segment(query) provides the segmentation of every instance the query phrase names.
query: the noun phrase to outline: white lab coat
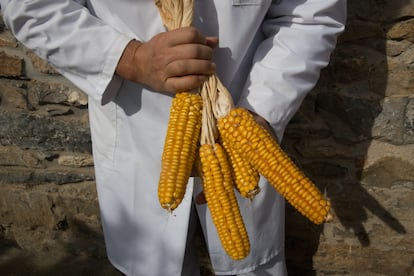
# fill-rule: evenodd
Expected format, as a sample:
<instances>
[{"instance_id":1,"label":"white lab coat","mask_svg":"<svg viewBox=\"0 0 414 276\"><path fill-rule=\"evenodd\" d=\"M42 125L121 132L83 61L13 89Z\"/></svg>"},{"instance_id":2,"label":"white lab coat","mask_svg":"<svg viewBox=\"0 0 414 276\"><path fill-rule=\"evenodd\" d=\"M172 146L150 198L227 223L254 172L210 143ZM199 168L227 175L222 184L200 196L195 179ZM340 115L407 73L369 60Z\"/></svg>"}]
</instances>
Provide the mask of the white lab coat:
<instances>
[{"instance_id":1,"label":"white lab coat","mask_svg":"<svg viewBox=\"0 0 414 276\"><path fill-rule=\"evenodd\" d=\"M132 38L144 41L165 30L152 0L77 0L0 0L5 23L20 41L47 60L61 73L89 95L89 108L97 186L108 256L114 266L127 275L153 275L166 276L181 275L192 197L202 189L198 179L191 179L183 203L171 215L159 206L157 188L162 150L168 121L171 98L115 76L114 71L123 49ZM196 0L194 24L206 35L219 37L220 43L214 54L219 77L231 92L237 105L245 107L263 116L272 126L280 140L287 124L298 108L302 100L317 82L321 68L327 65L338 34L343 31L346 11L346 0ZM277 255L283 253L284 241L284 200L262 179L260 183L262 191L252 202L239 198L239 203L252 245L250 256L241 261L233 261L223 252L205 204L197 207L216 274L236 274L250 271Z\"/></svg>"}]
</instances>

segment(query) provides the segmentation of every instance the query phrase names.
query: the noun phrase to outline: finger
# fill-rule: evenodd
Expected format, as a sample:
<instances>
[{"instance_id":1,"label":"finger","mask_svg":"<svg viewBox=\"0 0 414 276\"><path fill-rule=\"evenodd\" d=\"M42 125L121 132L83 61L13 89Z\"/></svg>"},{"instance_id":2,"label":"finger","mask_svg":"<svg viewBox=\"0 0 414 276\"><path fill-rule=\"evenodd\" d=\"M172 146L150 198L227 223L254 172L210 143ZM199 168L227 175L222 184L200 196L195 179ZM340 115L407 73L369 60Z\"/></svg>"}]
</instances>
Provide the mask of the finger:
<instances>
[{"instance_id":1,"label":"finger","mask_svg":"<svg viewBox=\"0 0 414 276\"><path fill-rule=\"evenodd\" d=\"M170 78L166 80L165 85L166 89L171 92L188 92L194 89L198 88L207 80L207 76L205 75L186 75L188 76Z\"/></svg>"},{"instance_id":2,"label":"finger","mask_svg":"<svg viewBox=\"0 0 414 276\"><path fill-rule=\"evenodd\" d=\"M206 204L207 202L205 196L206 195L202 192L198 194L195 198L195 203L200 205L202 204Z\"/></svg>"},{"instance_id":3,"label":"finger","mask_svg":"<svg viewBox=\"0 0 414 276\"><path fill-rule=\"evenodd\" d=\"M206 37L206 45L212 48L212 49L216 47L217 47L217 46L219 42L218 37Z\"/></svg>"},{"instance_id":4,"label":"finger","mask_svg":"<svg viewBox=\"0 0 414 276\"><path fill-rule=\"evenodd\" d=\"M206 39L196 28L192 27L185 27L166 32L162 34L166 37L166 41L168 47L169 45L170 47L182 44L186 44L193 43L199 44L206 45L207 42Z\"/></svg>"},{"instance_id":5,"label":"finger","mask_svg":"<svg viewBox=\"0 0 414 276\"><path fill-rule=\"evenodd\" d=\"M186 76L189 75L209 75L215 72L216 67L215 63L206 60L194 59L189 59L187 60L180 60L174 61L168 64L165 69L165 74L166 78Z\"/></svg>"},{"instance_id":6,"label":"finger","mask_svg":"<svg viewBox=\"0 0 414 276\"><path fill-rule=\"evenodd\" d=\"M196 59L211 60L213 56L213 51L211 47L206 45L196 44L183 44L175 46L174 47L170 49L170 60L172 61L182 59Z\"/></svg>"}]
</instances>

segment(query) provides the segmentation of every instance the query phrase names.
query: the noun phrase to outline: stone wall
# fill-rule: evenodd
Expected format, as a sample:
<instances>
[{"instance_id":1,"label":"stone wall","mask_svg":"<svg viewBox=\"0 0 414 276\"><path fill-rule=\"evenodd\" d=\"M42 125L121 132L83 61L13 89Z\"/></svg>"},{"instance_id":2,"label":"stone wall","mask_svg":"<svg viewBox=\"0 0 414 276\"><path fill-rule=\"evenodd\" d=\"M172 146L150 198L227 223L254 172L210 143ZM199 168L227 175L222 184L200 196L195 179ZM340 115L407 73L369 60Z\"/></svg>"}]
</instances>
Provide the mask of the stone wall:
<instances>
[{"instance_id":1,"label":"stone wall","mask_svg":"<svg viewBox=\"0 0 414 276\"><path fill-rule=\"evenodd\" d=\"M414 0L408 0L348 0L348 28L342 36L328 68L323 71L318 85L309 95L287 129L283 146L290 155L331 200L336 217L335 221L321 226L314 226L289 207L287 211L286 247L289 275L414 275L414 94ZM63 266L66 272L81 267L84 271L117 275L106 263L95 188L87 112L87 99L81 91L65 80L43 61L16 41L0 21L0 272L27 266L51 275Z\"/></svg>"},{"instance_id":2,"label":"stone wall","mask_svg":"<svg viewBox=\"0 0 414 276\"><path fill-rule=\"evenodd\" d=\"M377 0L358 1L348 1L348 24L328 68L324 70L318 85L306 99L301 109L288 128L284 145L308 174L330 198L336 214L336 220L321 227L316 227L308 223L293 212L287 217L287 257L290 271L297 275L414 275L414 222L413 218L414 204L414 47L414 1L406 0L385 1Z\"/></svg>"}]
</instances>

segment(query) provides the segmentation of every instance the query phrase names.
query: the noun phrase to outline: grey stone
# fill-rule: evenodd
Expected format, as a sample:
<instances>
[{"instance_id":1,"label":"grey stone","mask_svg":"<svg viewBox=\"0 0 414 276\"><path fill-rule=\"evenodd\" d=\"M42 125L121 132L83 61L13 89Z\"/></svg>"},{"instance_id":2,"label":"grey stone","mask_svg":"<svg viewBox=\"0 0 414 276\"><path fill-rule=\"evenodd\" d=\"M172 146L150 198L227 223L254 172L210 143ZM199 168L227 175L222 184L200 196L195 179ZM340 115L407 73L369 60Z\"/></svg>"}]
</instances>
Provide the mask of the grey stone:
<instances>
[{"instance_id":1,"label":"grey stone","mask_svg":"<svg viewBox=\"0 0 414 276\"><path fill-rule=\"evenodd\" d=\"M58 104L68 105L72 106L83 107L87 107L87 97L84 93L73 88L60 83L56 83L39 81L32 81L28 83L28 97L30 101L33 105Z\"/></svg>"},{"instance_id":2,"label":"grey stone","mask_svg":"<svg viewBox=\"0 0 414 276\"><path fill-rule=\"evenodd\" d=\"M91 152L91 141L89 128L75 123L56 120L50 118L40 117L23 112L6 112L0 110L0 125L3 125L0 129L0 142L4 145L13 145L27 148L43 150L61 150L87 152Z\"/></svg>"},{"instance_id":3,"label":"grey stone","mask_svg":"<svg viewBox=\"0 0 414 276\"><path fill-rule=\"evenodd\" d=\"M86 181L90 181L94 180L94 173L93 169L81 169L73 170L65 168L45 169L28 170L23 168L13 167L0 167L0 184L14 183L21 184L27 184L28 186L39 185L46 183L53 183L58 185L72 183L76 183Z\"/></svg>"},{"instance_id":4,"label":"grey stone","mask_svg":"<svg viewBox=\"0 0 414 276\"><path fill-rule=\"evenodd\" d=\"M395 185L401 185L401 181L414 181L414 165L406 162L397 158L385 158L372 165L363 172L362 179L364 185L379 187L384 188L391 188Z\"/></svg>"},{"instance_id":5,"label":"grey stone","mask_svg":"<svg viewBox=\"0 0 414 276\"><path fill-rule=\"evenodd\" d=\"M381 112L375 117L371 126L372 132L372 136L379 140L388 142L394 144L404 144L403 136L404 130L405 108L407 104L407 98L386 98L383 102L381 108Z\"/></svg>"},{"instance_id":6,"label":"grey stone","mask_svg":"<svg viewBox=\"0 0 414 276\"><path fill-rule=\"evenodd\" d=\"M322 113L326 122L334 134L338 139L345 140L351 139L355 141L357 137L361 137L364 139L371 138L373 135L371 131L377 117L382 112L382 108L379 102L373 101L369 99L362 99L346 95L342 95L331 93L322 93L318 95L317 102L317 107L330 113ZM340 121L335 122L333 117Z\"/></svg>"}]
</instances>

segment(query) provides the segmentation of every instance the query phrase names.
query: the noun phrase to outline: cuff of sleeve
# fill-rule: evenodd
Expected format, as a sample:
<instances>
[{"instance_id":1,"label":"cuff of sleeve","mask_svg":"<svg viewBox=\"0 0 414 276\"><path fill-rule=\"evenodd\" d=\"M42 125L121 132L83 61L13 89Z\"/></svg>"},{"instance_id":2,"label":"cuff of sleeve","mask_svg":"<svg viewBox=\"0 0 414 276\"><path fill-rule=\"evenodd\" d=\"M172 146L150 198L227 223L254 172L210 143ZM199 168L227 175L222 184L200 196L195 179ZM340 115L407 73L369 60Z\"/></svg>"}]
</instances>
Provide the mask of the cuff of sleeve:
<instances>
[{"instance_id":1,"label":"cuff of sleeve","mask_svg":"<svg viewBox=\"0 0 414 276\"><path fill-rule=\"evenodd\" d=\"M120 76L113 74L113 76L109 83L108 84L101 97L101 104L104 105L105 105L115 98L123 82L123 78L120 77Z\"/></svg>"},{"instance_id":2,"label":"cuff of sleeve","mask_svg":"<svg viewBox=\"0 0 414 276\"><path fill-rule=\"evenodd\" d=\"M259 102L250 101L245 98L240 100L237 104L238 107L242 107L255 113L259 115L268 122L274 131L276 135L279 142L283 141L282 140L285 129L289 121L289 118L286 118L285 114L291 113L285 109L283 110L277 110L278 108L269 109L269 107L264 105Z\"/></svg>"}]
</instances>

